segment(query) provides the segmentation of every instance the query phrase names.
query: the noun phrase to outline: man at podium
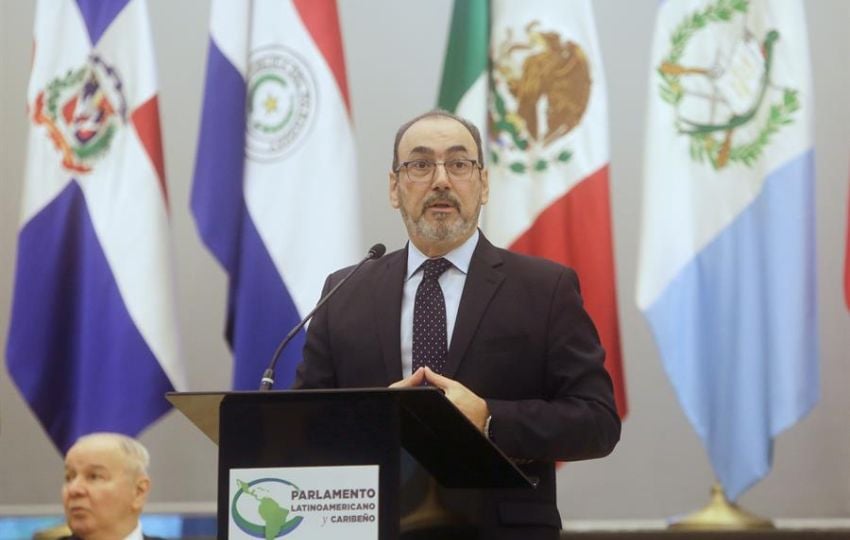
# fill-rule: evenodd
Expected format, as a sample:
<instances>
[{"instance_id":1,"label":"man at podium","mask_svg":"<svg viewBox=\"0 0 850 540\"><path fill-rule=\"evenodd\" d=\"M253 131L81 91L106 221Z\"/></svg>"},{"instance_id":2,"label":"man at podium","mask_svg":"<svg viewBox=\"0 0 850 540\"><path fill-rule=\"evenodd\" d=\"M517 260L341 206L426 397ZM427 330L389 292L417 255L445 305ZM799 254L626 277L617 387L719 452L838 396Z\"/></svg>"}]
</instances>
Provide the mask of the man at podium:
<instances>
[{"instance_id":1,"label":"man at podium","mask_svg":"<svg viewBox=\"0 0 850 540\"><path fill-rule=\"evenodd\" d=\"M612 451L620 436L620 421L615 408L611 381L603 366L604 354L595 327L583 308L575 271L547 260L516 254L493 246L477 228L480 211L488 199L489 187L479 132L470 122L444 111L430 111L402 125L396 134L389 183L390 204L399 210L410 240L405 248L368 263L317 312L307 333L303 362L297 368L295 389L433 385L444 390L448 399L530 477L539 480L536 489L462 490L462 494L444 494L444 505L464 516L484 539L556 539L562 522L556 505L555 462L603 457ZM326 293L348 272L344 269L331 275L324 286Z\"/></svg>"}]
</instances>

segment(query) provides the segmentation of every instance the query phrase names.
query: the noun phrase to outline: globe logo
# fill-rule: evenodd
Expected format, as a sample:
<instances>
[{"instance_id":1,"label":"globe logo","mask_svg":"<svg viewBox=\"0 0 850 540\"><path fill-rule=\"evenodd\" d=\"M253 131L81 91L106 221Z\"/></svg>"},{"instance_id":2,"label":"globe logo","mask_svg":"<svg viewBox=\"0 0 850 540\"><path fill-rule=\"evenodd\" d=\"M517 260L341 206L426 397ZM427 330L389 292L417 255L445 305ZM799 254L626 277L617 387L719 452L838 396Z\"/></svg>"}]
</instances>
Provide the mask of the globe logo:
<instances>
[{"instance_id":1,"label":"globe logo","mask_svg":"<svg viewBox=\"0 0 850 540\"><path fill-rule=\"evenodd\" d=\"M289 501L291 490L298 490L297 486L288 481L277 478L260 478L249 483L236 479L239 489L231 501L230 510L233 521L241 531L252 537L271 540L285 536L295 530L303 520L303 516L292 516L289 509L283 506L280 501Z\"/></svg>"}]
</instances>

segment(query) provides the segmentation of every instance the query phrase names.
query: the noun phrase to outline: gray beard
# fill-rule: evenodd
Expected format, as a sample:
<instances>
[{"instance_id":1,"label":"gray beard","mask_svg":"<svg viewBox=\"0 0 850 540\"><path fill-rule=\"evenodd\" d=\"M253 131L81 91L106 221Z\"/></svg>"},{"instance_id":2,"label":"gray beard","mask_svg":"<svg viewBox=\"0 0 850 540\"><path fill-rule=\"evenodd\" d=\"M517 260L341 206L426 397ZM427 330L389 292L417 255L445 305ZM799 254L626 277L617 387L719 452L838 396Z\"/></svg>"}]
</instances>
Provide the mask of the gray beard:
<instances>
[{"instance_id":1,"label":"gray beard","mask_svg":"<svg viewBox=\"0 0 850 540\"><path fill-rule=\"evenodd\" d=\"M420 237L430 242L453 243L463 239L470 235L477 225L480 209L480 205L475 213L474 220L467 220L459 213L459 203L450 197L437 196L428 198L422 206L426 208L438 200L452 202L458 210L458 219L454 220L449 219L432 222L426 222L424 210L418 220L414 220L404 209L403 200L400 209L403 220L408 231L414 231Z\"/></svg>"},{"instance_id":2,"label":"gray beard","mask_svg":"<svg viewBox=\"0 0 850 540\"><path fill-rule=\"evenodd\" d=\"M409 231L414 229L417 235L430 242L454 242L462 238L470 229L468 221L462 218L448 222L448 220L441 220L434 222L429 222L424 219L424 215L417 220L413 220L406 212L402 212L402 216Z\"/></svg>"}]
</instances>

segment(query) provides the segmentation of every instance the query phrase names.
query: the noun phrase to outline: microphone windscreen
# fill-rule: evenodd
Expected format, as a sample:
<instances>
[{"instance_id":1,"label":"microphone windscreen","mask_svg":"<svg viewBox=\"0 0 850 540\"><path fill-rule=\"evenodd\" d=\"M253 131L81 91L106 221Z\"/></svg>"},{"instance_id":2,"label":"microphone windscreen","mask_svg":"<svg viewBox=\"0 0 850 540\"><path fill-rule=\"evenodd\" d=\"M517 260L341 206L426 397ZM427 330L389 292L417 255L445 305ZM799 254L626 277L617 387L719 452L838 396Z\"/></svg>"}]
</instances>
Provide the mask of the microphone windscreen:
<instances>
[{"instance_id":1,"label":"microphone windscreen","mask_svg":"<svg viewBox=\"0 0 850 540\"><path fill-rule=\"evenodd\" d=\"M385 245L381 243L377 243L371 247L368 253L370 259L377 259L381 257L386 253L386 249Z\"/></svg>"}]
</instances>

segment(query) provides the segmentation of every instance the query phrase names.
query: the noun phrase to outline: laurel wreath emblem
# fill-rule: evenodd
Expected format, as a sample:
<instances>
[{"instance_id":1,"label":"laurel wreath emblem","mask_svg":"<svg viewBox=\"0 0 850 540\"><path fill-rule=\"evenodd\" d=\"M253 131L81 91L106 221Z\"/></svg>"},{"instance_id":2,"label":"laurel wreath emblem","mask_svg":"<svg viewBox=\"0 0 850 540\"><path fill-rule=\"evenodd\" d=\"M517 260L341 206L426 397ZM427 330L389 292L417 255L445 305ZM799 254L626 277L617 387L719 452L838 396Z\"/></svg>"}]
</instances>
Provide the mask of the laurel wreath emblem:
<instances>
[{"instance_id":1,"label":"laurel wreath emblem","mask_svg":"<svg viewBox=\"0 0 850 540\"><path fill-rule=\"evenodd\" d=\"M770 30L761 45L765 70L758 99L749 110L741 114L734 114L723 122L700 124L677 119L676 128L678 132L690 137L690 157L696 161L703 162L708 161L716 171L732 163L740 163L749 167L759 159L775 134L785 125L793 123L794 114L801 108L797 90L783 87L780 99L770 104L764 123L750 141L732 145L733 134L736 129L749 123L754 119L767 95L767 88L774 86L770 77L775 44L780 34L775 30ZM670 50L657 69L660 78L659 93L662 99L678 110L680 104L688 93L681 78L708 70L683 67L681 62L687 47L696 34L712 25L731 22L737 15L745 15L749 9L749 0L718 0L687 17L675 28L670 37Z\"/></svg>"}]
</instances>

